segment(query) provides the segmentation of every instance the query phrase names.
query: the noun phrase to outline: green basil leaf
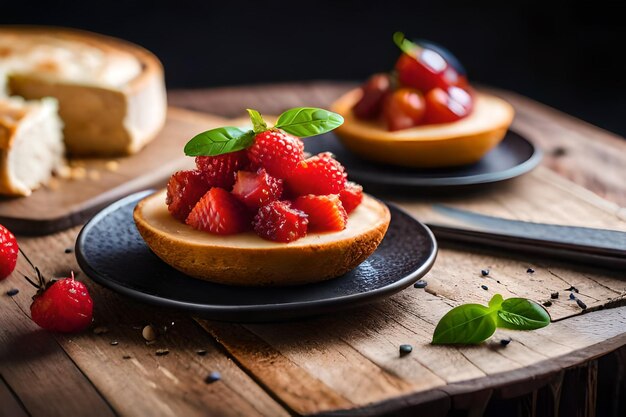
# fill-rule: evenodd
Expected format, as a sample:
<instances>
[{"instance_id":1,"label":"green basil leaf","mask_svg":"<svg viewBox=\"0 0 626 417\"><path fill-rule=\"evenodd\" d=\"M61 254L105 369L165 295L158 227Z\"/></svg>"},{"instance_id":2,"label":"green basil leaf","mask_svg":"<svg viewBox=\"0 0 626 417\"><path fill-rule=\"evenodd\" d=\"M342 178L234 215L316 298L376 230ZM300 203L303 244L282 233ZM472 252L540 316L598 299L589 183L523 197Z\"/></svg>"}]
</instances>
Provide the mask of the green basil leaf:
<instances>
[{"instance_id":1,"label":"green basil leaf","mask_svg":"<svg viewBox=\"0 0 626 417\"><path fill-rule=\"evenodd\" d=\"M454 308L441 318L434 332L432 344L477 344L487 339L495 332L496 326L496 322L493 309L477 304L466 304Z\"/></svg>"},{"instance_id":2,"label":"green basil leaf","mask_svg":"<svg viewBox=\"0 0 626 417\"><path fill-rule=\"evenodd\" d=\"M257 111L253 109L246 109L249 114L253 127L253 131L256 133L260 133L265 131L268 130L266 122L263 119L260 113Z\"/></svg>"},{"instance_id":3,"label":"green basil leaf","mask_svg":"<svg viewBox=\"0 0 626 417\"><path fill-rule=\"evenodd\" d=\"M276 123L275 127L281 129L290 134L303 138L328 132L343 124L344 118L340 115L323 109L315 108L308 108L293 108L281 114Z\"/></svg>"},{"instance_id":4,"label":"green basil leaf","mask_svg":"<svg viewBox=\"0 0 626 417\"><path fill-rule=\"evenodd\" d=\"M400 50L408 55L414 56L415 51L420 48L414 43L405 37L405 35L401 32L395 32L393 35L393 39L394 43L398 46Z\"/></svg>"},{"instance_id":5,"label":"green basil leaf","mask_svg":"<svg viewBox=\"0 0 626 417\"><path fill-rule=\"evenodd\" d=\"M500 308L501 304L503 303L503 299L502 295L499 294L495 294L491 299L488 304L490 309L492 310L496 310Z\"/></svg>"},{"instance_id":6,"label":"green basil leaf","mask_svg":"<svg viewBox=\"0 0 626 417\"><path fill-rule=\"evenodd\" d=\"M252 130L247 131L234 127L222 127L210 130L201 133L192 138L184 147L184 151L187 156L214 156L238 151L249 147L253 142L255 134Z\"/></svg>"},{"instance_id":7,"label":"green basil leaf","mask_svg":"<svg viewBox=\"0 0 626 417\"><path fill-rule=\"evenodd\" d=\"M547 326L550 322L550 317L547 311L537 303L523 298L509 298L501 304L500 309L497 313L498 317L498 327L501 327L518 330L531 330L541 328Z\"/></svg>"}]
</instances>

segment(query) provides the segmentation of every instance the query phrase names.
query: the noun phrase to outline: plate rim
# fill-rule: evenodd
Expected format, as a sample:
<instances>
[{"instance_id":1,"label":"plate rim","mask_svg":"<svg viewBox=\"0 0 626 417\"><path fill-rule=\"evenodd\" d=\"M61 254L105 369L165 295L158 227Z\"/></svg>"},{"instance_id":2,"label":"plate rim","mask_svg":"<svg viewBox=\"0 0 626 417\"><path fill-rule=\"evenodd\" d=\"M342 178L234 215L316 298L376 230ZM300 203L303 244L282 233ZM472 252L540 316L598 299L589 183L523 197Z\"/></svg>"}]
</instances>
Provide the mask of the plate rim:
<instances>
[{"instance_id":1,"label":"plate rim","mask_svg":"<svg viewBox=\"0 0 626 417\"><path fill-rule=\"evenodd\" d=\"M93 216L81 229L75 243L75 253L78 264L87 276L91 280L122 295L154 305L195 313L228 314L233 315L251 313L278 314L292 311L296 312L313 308L326 312L365 304L396 293L409 286L432 269L438 254L438 243L430 228L393 203L385 202L392 210L396 210L407 216L421 228L432 244L432 249L423 263L414 271L388 285L366 292L316 300L275 304L231 305L202 304L191 302L175 300L143 292L128 287L106 278L91 267L82 252L86 237L89 232L101 219L131 202L146 197L157 190L151 189L134 193L112 203ZM212 318L218 320L230 321L228 318ZM309 315L321 314L318 310Z\"/></svg>"},{"instance_id":2,"label":"plate rim","mask_svg":"<svg viewBox=\"0 0 626 417\"><path fill-rule=\"evenodd\" d=\"M531 147L532 151L530 157L519 164L507 169L493 173L485 173L466 176L453 176L441 178L411 178L410 181L398 181L399 178L407 178L405 177L388 175L382 178L366 171L357 170L361 175L354 175L354 168L350 171L353 178L358 181L375 186L411 187L428 188L466 186L495 183L515 178L528 172L537 167L543 158L543 152L536 144L514 129L508 129L507 133L511 132ZM348 152L350 151L339 141L341 146ZM395 166L387 164L390 168ZM497 146L501 146L502 140Z\"/></svg>"}]
</instances>

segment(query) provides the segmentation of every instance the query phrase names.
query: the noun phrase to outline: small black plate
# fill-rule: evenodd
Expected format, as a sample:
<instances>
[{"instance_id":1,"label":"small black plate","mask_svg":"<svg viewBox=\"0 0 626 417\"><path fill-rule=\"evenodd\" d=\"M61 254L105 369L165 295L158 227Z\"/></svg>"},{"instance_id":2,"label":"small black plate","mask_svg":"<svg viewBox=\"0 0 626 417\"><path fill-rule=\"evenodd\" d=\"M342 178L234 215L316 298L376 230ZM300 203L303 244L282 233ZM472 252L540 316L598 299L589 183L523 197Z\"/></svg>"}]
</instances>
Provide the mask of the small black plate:
<instances>
[{"instance_id":1,"label":"small black plate","mask_svg":"<svg viewBox=\"0 0 626 417\"><path fill-rule=\"evenodd\" d=\"M464 166L447 168L425 169L406 168L379 164L362 159L345 148L335 134L331 133L305 140L305 151L315 154L324 151L329 151L336 155L337 159L346 167L350 179L366 186L371 191L369 187L388 190L390 187L417 188L457 187L499 182L519 176L531 170L538 165L542 157L542 152L529 141L517 133L509 130L498 146L485 155L480 161L474 164Z\"/></svg>"},{"instance_id":2,"label":"small black plate","mask_svg":"<svg viewBox=\"0 0 626 417\"><path fill-rule=\"evenodd\" d=\"M410 285L428 272L434 263L438 245L429 229L395 206L390 205L391 221L387 234L374 254L352 271L338 278L319 283L288 287L240 287L215 284L189 277L171 267L159 259L146 245L136 229L132 215L136 203L151 192L147 191L129 196L107 207L85 225L78 237L76 245L76 255L80 266L87 275L96 282L115 291L141 301L164 307L180 309L204 317L216 320L251 322L281 320L320 314L372 302L397 292Z\"/></svg>"}]
</instances>

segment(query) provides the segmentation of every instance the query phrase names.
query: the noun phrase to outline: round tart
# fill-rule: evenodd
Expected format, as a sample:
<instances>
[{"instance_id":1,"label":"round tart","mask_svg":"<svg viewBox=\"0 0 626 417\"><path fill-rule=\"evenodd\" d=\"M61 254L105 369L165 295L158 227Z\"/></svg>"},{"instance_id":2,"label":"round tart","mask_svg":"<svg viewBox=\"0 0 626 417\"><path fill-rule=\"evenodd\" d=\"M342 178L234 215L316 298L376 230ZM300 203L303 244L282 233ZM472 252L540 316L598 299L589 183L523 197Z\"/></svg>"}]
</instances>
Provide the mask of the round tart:
<instances>
[{"instance_id":1,"label":"round tart","mask_svg":"<svg viewBox=\"0 0 626 417\"><path fill-rule=\"evenodd\" d=\"M383 203L365 194L361 204L350 214L346 229L338 232L320 233L310 233L305 237L290 243L279 243L265 240L250 232L231 235L215 235L196 230L178 221L169 214L165 201L165 190L147 197L138 203L134 211L134 220L141 235L151 250L165 262L184 273L199 279L231 285L290 285L317 282L340 276L357 266L373 253L383 239L390 222L390 212Z\"/></svg>"},{"instance_id":2,"label":"round tart","mask_svg":"<svg viewBox=\"0 0 626 417\"><path fill-rule=\"evenodd\" d=\"M352 109L362 96L362 89L357 89L349 91L332 105L332 110L344 116L344 124L335 131L347 148L365 159L383 163L408 167L423 168L458 166L477 162L503 139L514 117L513 107L504 100L488 94L476 93L473 112L468 116L455 122L420 126L396 131L388 131L381 122L360 120L354 114Z\"/></svg>"}]
</instances>

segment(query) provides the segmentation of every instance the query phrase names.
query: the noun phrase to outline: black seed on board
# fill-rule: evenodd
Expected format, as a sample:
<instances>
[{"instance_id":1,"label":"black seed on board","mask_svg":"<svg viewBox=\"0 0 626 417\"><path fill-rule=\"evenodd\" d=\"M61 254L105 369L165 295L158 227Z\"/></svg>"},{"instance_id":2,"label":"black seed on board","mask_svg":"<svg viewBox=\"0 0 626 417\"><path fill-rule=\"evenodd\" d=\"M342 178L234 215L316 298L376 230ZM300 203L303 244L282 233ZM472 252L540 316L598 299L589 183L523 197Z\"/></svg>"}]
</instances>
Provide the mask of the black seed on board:
<instances>
[{"instance_id":1,"label":"black seed on board","mask_svg":"<svg viewBox=\"0 0 626 417\"><path fill-rule=\"evenodd\" d=\"M579 293L579 291L576 287L572 286L569 287L569 288L564 291L571 291L577 293Z\"/></svg>"},{"instance_id":2,"label":"black seed on board","mask_svg":"<svg viewBox=\"0 0 626 417\"><path fill-rule=\"evenodd\" d=\"M117 341L112 341L111 340L110 345L115 346L116 346L120 343Z\"/></svg>"},{"instance_id":3,"label":"black seed on board","mask_svg":"<svg viewBox=\"0 0 626 417\"><path fill-rule=\"evenodd\" d=\"M73 253L74 249L73 251L73 248L65 248L64 253L68 254Z\"/></svg>"},{"instance_id":4,"label":"black seed on board","mask_svg":"<svg viewBox=\"0 0 626 417\"><path fill-rule=\"evenodd\" d=\"M536 271L532 268L528 268L526 272L530 274L536 273L534 272Z\"/></svg>"},{"instance_id":5,"label":"black seed on board","mask_svg":"<svg viewBox=\"0 0 626 417\"><path fill-rule=\"evenodd\" d=\"M574 293L570 293L569 295L569 299L571 300L575 300L576 299L576 295L575 297Z\"/></svg>"},{"instance_id":6,"label":"black seed on board","mask_svg":"<svg viewBox=\"0 0 626 417\"><path fill-rule=\"evenodd\" d=\"M212 371L205 379L205 383L209 384L220 380L221 379L221 375L220 372L216 371Z\"/></svg>"},{"instance_id":7,"label":"black seed on board","mask_svg":"<svg viewBox=\"0 0 626 417\"><path fill-rule=\"evenodd\" d=\"M587 305L580 299L576 299L576 302L579 307L584 310L588 309L587 308Z\"/></svg>"},{"instance_id":8,"label":"black seed on board","mask_svg":"<svg viewBox=\"0 0 626 417\"><path fill-rule=\"evenodd\" d=\"M9 289L6 293L8 296L12 297L18 294L19 293L19 289L13 288L14 289Z\"/></svg>"},{"instance_id":9,"label":"black seed on board","mask_svg":"<svg viewBox=\"0 0 626 417\"><path fill-rule=\"evenodd\" d=\"M552 292L550 296L551 296L551 299L558 299L559 297L559 292Z\"/></svg>"},{"instance_id":10,"label":"black seed on board","mask_svg":"<svg viewBox=\"0 0 626 417\"><path fill-rule=\"evenodd\" d=\"M509 345L512 340L510 337L508 338L502 339L501 338L500 343L502 346L506 346Z\"/></svg>"},{"instance_id":11,"label":"black seed on board","mask_svg":"<svg viewBox=\"0 0 626 417\"><path fill-rule=\"evenodd\" d=\"M490 272L489 269L482 269L481 271L481 275L484 276L488 276Z\"/></svg>"},{"instance_id":12,"label":"black seed on board","mask_svg":"<svg viewBox=\"0 0 626 417\"><path fill-rule=\"evenodd\" d=\"M546 307L548 307L552 306L552 301L548 301L550 300L543 302L542 305Z\"/></svg>"},{"instance_id":13,"label":"black seed on board","mask_svg":"<svg viewBox=\"0 0 626 417\"><path fill-rule=\"evenodd\" d=\"M403 356L408 354L412 352L413 348L412 345L408 344L402 344L401 346L400 344L399 350L400 356Z\"/></svg>"},{"instance_id":14,"label":"black seed on board","mask_svg":"<svg viewBox=\"0 0 626 417\"><path fill-rule=\"evenodd\" d=\"M198 349L197 351L196 349L196 354L200 356L205 356L207 354L207 350L202 349Z\"/></svg>"},{"instance_id":15,"label":"black seed on board","mask_svg":"<svg viewBox=\"0 0 626 417\"><path fill-rule=\"evenodd\" d=\"M484 290L488 290L488 286L484 285L481 285L481 288Z\"/></svg>"},{"instance_id":16,"label":"black seed on board","mask_svg":"<svg viewBox=\"0 0 626 417\"><path fill-rule=\"evenodd\" d=\"M413 284L414 288L424 288L428 285L427 281L423 280L419 280Z\"/></svg>"}]
</instances>

